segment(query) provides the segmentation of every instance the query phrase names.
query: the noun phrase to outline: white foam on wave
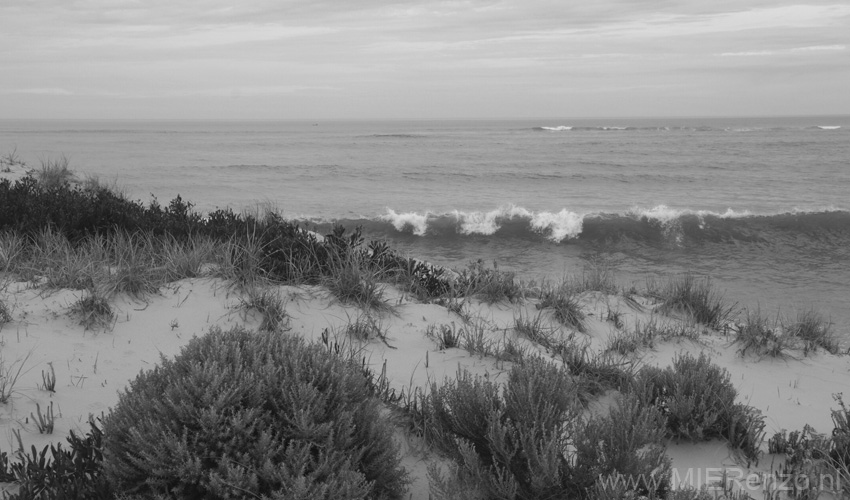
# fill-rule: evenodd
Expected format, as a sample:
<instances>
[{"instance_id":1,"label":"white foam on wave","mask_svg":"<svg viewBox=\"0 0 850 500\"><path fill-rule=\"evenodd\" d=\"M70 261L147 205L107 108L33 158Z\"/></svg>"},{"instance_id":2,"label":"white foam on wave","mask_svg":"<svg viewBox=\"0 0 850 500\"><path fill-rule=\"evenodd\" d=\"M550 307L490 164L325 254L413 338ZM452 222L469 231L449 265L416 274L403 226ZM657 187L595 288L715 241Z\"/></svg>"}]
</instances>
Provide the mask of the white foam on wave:
<instances>
[{"instance_id":1,"label":"white foam on wave","mask_svg":"<svg viewBox=\"0 0 850 500\"><path fill-rule=\"evenodd\" d=\"M828 126L825 125L821 126L817 126L816 128L823 130L834 130L841 129L841 126Z\"/></svg>"},{"instance_id":2,"label":"white foam on wave","mask_svg":"<svg viewBox=\"0 0 850 500\"><path fill-rule=\"evenodd\" d=\"M644 218L659 222L665 226L670 226L679 221L680 217L690 215L697 217L699 226L703 229L705 222L705 217L709 216L724 219L733 219L749 217L754 214L749 211L736 211L730 208L721 213L707 210L676 209L663 205L659 205L650 209L646 209L638 207L632 207L626 213L626 215L636 219L640 219Z\"/></svg>"},{"instance_id":3,"label":"white foam on wave","mask_svg":"<svg viewBox=\"0 0 850 500\"><path fill-rule=\"evenodd\" d=\"M407 227L412 227L414 235L421 236L425 236L427 229L427 223L430 213L420 214L413 212L398 213L389 208L386 208L386 213L380 216L381 220L391 223L397 231L402 231Z\"/></svg>"},{"instance_id":4,"label":"white foam on wave","mask_svg":"<svg viewBox=\"0 0 850 500\"><path fill-rule=\"evenodd\" d=\"M700 218L711 216L718 218L727 219L750 217L754 214L748 210L738 211L729 208L723 213L706 210L701 210L679 209L671 208L665 205L658 205L649 209L638 207L632 207L626 213L626 215L635 218L645 218L655 220L663 223L667 223L676 220L682 216L690 215L694 215Z\"/></svg>"},{"instance_id":5,"label":"white foam on wave","mask_svg":"<svg viewBox=\"0 0 850 500\"><path fill-rule=\"evenodd\" d=\"M523 217L530 218L532 213L525 209L514 205L507 205L488 212L462 212L455 210L453 214L460 226L460 232L463 234L474 234L491 235L496 233L501 228L500 221L517 217Z\"/></svg>"},{"instance_id":6,"label":"white foam on wave","mask_svg":"<svg viewBox=\"0 0 850 500\"><path fill-rule=\"evenodd\" d=\"M557 213L545 212L539 212L531 216L531 225L534 230L541 232L549 231L548 239L555 242L560 242L566 239L578 237L582 232L584 216L564 209Z\"/></svg>"},{"instance_id":7,"label":"white foam on wave","mask_svg":"<svg viewBox=\"0 0 850 500\"><path fill-rule=\"evenodd\" d=\"M542 130L555 131L569 131L573 129L573 127L569 126L563 126L549 127L544 126L540 127Z\"/></svg>"}]
</instances>

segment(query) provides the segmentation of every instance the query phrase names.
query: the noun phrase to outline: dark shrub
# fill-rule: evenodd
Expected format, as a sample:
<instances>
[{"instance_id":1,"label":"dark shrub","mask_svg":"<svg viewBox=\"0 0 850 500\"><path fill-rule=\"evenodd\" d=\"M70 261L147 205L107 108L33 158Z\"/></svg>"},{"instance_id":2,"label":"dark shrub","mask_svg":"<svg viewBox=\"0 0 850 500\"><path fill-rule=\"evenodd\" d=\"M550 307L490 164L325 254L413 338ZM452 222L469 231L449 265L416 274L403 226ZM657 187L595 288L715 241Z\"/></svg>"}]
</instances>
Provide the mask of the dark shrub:
<instances>
[{"instance_id":1,"label":"dark shrub","mask_svg":"<svg viewBox=\"0 0 850 500\"><path fill-rule=\"evenodd\" d=\"M756 462L760 453L759 447L763 439L764 418L756 409L735 403L737 392L731 381L729 372L713 364L704 352L697 359L689 354L680 355L673 360L673 366L664 369L647 366L639 371L635 383L637 393L644 403L658 408L667 418L666 424L669 435L674 438L699 441L717 438L726 439L734 446L742 450L747 458Z\"/></svg>"},{"instance_id":2,"label":"dark shrub","mask_svg":"<svg viewBox=\"0 0 850 500\"><path fill-rule=\"evenodd\" d=\"M401 498L406 486L406 474L399 464L398 451L392 439L392 431L374 398L370 397L367 381L352 363L333 356L319 346L307 346L301 339L270 332L252 333L238 328L225 332L215 328L203 338L193 339L173 361L164 358L157 368L139 375L104 422L104 471L118 492L148 495L160 494L180 498L234 498L253 497L329 499L336 498Z\"/></svg>"},{"instance_id":3,"label":"dark shrub","mask_svg":"<svg viewBox=\"0 0 850 500\"><path fill-rule=\"evenodd\" d=\"M641 495L653 498L663 498L670 487L671 461L666 455L664 418L658 409L641 405L639 399L633 396L624 396L619 399L608 415L591 419L577 436L576 449L576 481L586 488L605 488L617 483L623 483Z\"/></svg>"},{"instance_id":4,"label":"dark shrub","mask_svg":"<svg viewBox=\"0 0 850 500\"><path fill-rule=\"evenodd\" d=\"M33 446L29 454L24 454L21 461L9 464L6 452L0 453L0 482L16 482L19 486L18 492L5 498L12 500L22 500L47 498L61 500L82 499L105 500L114 498L114 494L103 473L102 466L103 457L102 448L103 435L93 418L89 420L91 431L84 437L79 437L72 430L67 440L71 449L64 449L60 444L47 446L39 453Z\"/></svg>"},{"instance_id":5,"label":"dark shrub","mask_svg":"<svg viewBox=\"0 0 850 500\"><path fill-rule=\"evenodd\" d=\"M422 397L428 437L454 459L453 478L431 471L432 494L439 498L454 498L452 489L471 486L484 498L504 499L583 498L590 494L600 475L633 478L630 490L662 496L669 488L669 464L663 443L665 437L664 420L657 409L643 406L636 397L624 397L608 416L600 416L587 421L581 417L584 411L578 392L582 389L567 369L543 358L528 358L513 367L503 388L484 377L474 377L464 370L440 387L433 384L429 395Z\"/></svg>"}]
</instances>

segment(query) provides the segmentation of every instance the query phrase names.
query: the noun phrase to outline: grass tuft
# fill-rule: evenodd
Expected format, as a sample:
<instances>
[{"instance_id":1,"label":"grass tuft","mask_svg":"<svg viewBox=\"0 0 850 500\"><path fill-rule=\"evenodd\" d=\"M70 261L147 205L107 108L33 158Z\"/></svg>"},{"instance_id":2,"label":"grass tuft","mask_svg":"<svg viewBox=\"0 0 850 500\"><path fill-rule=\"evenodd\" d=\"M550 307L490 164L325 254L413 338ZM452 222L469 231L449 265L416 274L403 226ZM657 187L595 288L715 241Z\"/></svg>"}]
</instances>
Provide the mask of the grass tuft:
<instances>
[{"instance_id":1,"label":"grass tuft","mask_svg":"<svg viewBox=\"0 0 850 500\"><path fill-rule=\"evenodd\" d=\"M578 297L569 287L562 285L563 286L543 290L541 298L536 307L539 309L547 309L551 310L553 315L558 322L566 326L573 328L579 332L586 332L585 314L583 312Z\"/></svg>"},{"instance_id":2,"label":"grass tuft","mask_svg":"<svg viewBox=\"0 0 850 500\"><path fill-rule=\"evenodd\" d=\"M98 327L107 328L111 326L115 317L114 313L108 299L91 290L72 305L71 310L71 314L77 317L81 325L87 330Z\"/></svg>"},{"instance_id":3,"label":"grass tuft","mask_svg":"<svg viewBox=\"0 0 850 500\"><path fill-rule=\"evenodd\" d=\"M691 272L670 278L661 285L654 281L648 281L647 286L648 293L662 301L659 310L666 313L675 312L686 314L693 318L696 322L717 329L721 328L734 312L736 307L727 303L722 295L713 288L710 277L695 277Z\"/></svg>"},{"instance_id":4,"label":"grass tuft","mask_svg":"<svg viewBox=\"0 0 850 500\"><path fill-rule=\"evenodd\" d=\"M816 351L819 347L832 354L838 354L840 350L839 341L831 329L832 324L813 308L808 310L798 311L794 321L787 324L783 324L782 328L786 334L801 340L804 345L804 352Z\"/></svg>"},{"instance_id":5,"label":"grass tuft","mask_svg":"<svg viewBox=\"0 0 850 500\"><path fill-rule=\"evenodd\" d=\"M75 180L76 176L69 168L70 159L63 155L58 158L54 159L41 160L41 169L36 171L36 177L39 183L46 189L58 188Z\"/></svg>"},{"instance_id":6,"label":"grass tuft","mask_svg":"<svg viewBox=\"0 0 850 500\"><path fill-rule=\"evenodd\" d=\"M262 289L258 286L253 286L246 290L246 297L242 299L242 307L245 309L253 309L259 312L262 318L259 330L265 332L280 332L288 329L288 318L283 300L278 290Z\"/></svg>"}]
</instances>

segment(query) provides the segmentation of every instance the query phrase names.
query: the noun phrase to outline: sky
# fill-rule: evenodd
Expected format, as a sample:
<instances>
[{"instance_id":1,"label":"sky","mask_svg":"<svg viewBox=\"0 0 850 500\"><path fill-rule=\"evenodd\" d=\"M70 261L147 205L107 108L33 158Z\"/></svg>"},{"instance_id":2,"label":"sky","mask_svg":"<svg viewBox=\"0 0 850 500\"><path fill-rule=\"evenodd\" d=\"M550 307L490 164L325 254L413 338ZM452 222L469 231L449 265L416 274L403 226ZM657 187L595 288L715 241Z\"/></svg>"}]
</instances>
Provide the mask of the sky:
<instances>
[{"instance_id":1,"label":"sky","mask_svg":"<svg viewBox=\"0 0 850 500\"><path fill-rule=\"evenodd\" d=\"M3 0L0 4L0 118L153 119L411 119L674 116L738 116L850 114L850 0L798 1L792 0L392 0Z\"/></svg>"}]
</instances>

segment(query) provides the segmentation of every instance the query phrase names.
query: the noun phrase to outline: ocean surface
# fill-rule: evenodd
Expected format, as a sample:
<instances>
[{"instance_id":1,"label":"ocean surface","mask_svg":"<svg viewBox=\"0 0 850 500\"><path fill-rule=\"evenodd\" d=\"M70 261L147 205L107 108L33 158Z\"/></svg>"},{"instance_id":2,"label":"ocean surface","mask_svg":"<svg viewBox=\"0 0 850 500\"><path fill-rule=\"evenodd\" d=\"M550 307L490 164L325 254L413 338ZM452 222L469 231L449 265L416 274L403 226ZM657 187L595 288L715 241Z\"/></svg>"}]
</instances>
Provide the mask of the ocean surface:
<instances>
[{"instance_id":1,"label":"ocean surface","mask_svg":"<svg viewBox=\"0 0 850 500\"><path fill-rule=\"evenodd\" d=\"M179 194L204 212L216 207L253 208L262 202L325 232L332 222L363 227L368 237L388 239L399 249L437 264L461 267L478 258L518 273L522 278L559 280L565 273L578 273L589 259L603 257L616 264L618 283L641 287L648 277L661 277L688 271L709 276L730 301L774 317L813 307L832 320L834 330L850 341L850 116L776 118L547 119L524 121L409 121L358 122L0 121L0 155L14 150L30 166L65 155L79 176L95 175L116 183L134 199L167 201Z\"/></svg>"}]
</instances>

